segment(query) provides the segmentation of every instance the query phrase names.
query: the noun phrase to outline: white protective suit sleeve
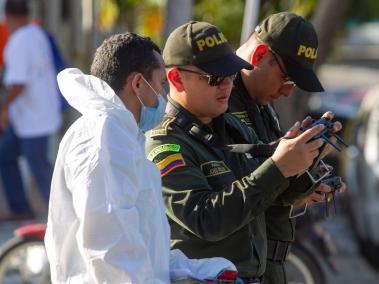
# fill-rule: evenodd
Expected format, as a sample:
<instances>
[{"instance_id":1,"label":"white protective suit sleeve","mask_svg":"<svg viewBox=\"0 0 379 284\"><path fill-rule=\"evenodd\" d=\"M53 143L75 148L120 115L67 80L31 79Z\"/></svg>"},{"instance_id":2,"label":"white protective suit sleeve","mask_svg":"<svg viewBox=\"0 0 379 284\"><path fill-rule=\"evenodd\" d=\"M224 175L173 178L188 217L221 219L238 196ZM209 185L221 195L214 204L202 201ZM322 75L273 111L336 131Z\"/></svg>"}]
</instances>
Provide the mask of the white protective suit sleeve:
<instances>
[{"instance_id":1,"label":"white protective suit sleeve","mask_svg":"<svg viewBox=\"0 0 379 284\"><path fill-rule=\"evenodd\" d=\"M84 257L91 278L96 279L94 283L163 283L160 279L155 279L151 262L148 251L148 246L141 235L139 226L140 222L140 217L135 207L135 202L140 202L137 180L142 173L137 171L139 161L135 158L136 154L126 146L135 141L125 141L125 148L118 145L113 145L110 139L101 143L101 149L95 150L91 153L86 152L84 161L71 160L71 164L65 165L68 173L72 169L76 170L70 173L71 179L67 179L72 190L74 209L81 223L76 237L81 253ZM121 130L115 126L111 126L110 133ZM111 136L108 131L103 137ZM76 162L80 164L73 165Z\"/></svg>"},{"instance_id":2,"label":"white protective suit sleeve","mask_svg":"<svg viewBox=\"0 0 379 284\"><path fill-rule=\"evenodd\" d=\"M231 270L235 271L237 270L233 263L228 260L224 258L218 257L199 259L190 259L186 257L182 251L176 249L170 251L170 275L171 281L175 281L184 277L189 277L197 279L215 279L220 272L224 270Z\"/></svg>"},{"instance_id":3,"label":"white protective suit sleeve","mask_svg":"<svg viewBox=\"0 0 379 284\"><path fill-rule=\"evenodd\" d=\"M371 109L367 123L364 150L364 155L367 162L370 166L371 177L371 184L376 184L378 180L379 176L379 99L376 99L374 106Z\"/></svg>"}]
</instances>

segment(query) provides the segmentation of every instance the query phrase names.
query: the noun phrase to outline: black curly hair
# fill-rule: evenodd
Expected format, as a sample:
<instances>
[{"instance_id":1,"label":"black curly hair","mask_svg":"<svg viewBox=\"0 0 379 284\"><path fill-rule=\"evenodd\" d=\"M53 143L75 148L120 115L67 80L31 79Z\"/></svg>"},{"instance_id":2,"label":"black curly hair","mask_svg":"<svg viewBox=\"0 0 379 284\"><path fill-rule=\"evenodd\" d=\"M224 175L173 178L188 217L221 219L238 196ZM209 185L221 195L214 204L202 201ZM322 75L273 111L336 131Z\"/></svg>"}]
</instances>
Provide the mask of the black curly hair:
<instances>
[{"instance_id":1,"label":"black curly hair","mask_svg":"<svg viewBox=\"0 0 379 284\"><path fill-rule=\"evenodd\" d=\"M139 72L143 74L146 79L150 79L152 70L159 68L160 64L152 51L155 51L161 54L160 48L147 37L140 36L134 33L127 32L120 34L114 35L104 41L96 51L94 57L90 70L91 74L103 80L117 93L122 89L128 76L133 72Z\"/></svg>"},{"instance_id":2,"label":"black curly hair","mask_svg":"<svg viewBox=\"0 0 379 284\"><path fill-rule=\"evenodd\" d=\"M5 4L4 10L6 14L17 16L26 16L29 14L30 10L29 5L29 1L27 0L7 0Z\"/></svg>"}]
</instances>

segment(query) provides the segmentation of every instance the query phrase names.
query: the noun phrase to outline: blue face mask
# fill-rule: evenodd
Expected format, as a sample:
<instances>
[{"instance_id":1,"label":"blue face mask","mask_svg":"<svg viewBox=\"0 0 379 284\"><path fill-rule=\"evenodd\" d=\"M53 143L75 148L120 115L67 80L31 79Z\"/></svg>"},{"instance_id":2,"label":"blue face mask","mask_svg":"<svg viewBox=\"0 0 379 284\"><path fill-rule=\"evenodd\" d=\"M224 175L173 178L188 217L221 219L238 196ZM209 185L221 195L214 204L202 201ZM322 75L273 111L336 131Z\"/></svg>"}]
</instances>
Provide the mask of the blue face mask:
<instances>
[{"instance_id":1,"label":"blue face mask","mask_svg":"<svg viewBox=\"0 0 379 284\"><path fill-rule=\"evenodd\" d=\"M151 89L157 97L158 103L159 104L155 107L151 107L145 106L139 97L137 96L142 106L141 107L141 111L139 124L139 128L144 132L146 132L151 129L158 125L162 120L164 115L167 102L164 97L153 88L144 77L142 77L143 79L146 83Z\"/></svg>"}]
</instances>

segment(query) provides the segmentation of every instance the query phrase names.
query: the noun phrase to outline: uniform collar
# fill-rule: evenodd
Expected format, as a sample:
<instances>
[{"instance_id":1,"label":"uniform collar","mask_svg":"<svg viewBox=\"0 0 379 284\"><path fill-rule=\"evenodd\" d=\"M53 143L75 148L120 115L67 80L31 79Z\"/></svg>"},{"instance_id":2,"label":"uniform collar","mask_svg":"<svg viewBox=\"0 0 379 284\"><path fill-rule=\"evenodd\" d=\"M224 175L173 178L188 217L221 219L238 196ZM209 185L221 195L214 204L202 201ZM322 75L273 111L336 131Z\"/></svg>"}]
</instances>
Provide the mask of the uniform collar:
<instances>
[{"instance_id":1,"label":"uniform collar","mask_svg":"<svg viewBox=\"0 0 379 284\"><path fill-rule=\"evenodd\" d=\"M169 96L168 97L168 103L169 107L174 107L174 108L182 113L189 119L194 123L199 126L204 124L198 119L198 118L185 108L179 103Z\"/></svg>"},{"instance_id":2,"label":"uniform collar","mask_svg":"<svg viewBox=\"0 0 379 284\"><path fill-rule=\"evenodd\" d=\"M205 124L200 121L197 117L185 108L172 98L169 95L168 97L168 104L169 104L176 109L184 114L195 124L200 127L204 127L213 128L213 127L218 125L221 123L225 123L224 120L224 114L220 115L220 116L213 119L212 120L210 124Z\"/></svg>"},{"instance_id":3,"label":"uniform collar","mask_svg":"<svg viewBox=\"0 0 379 284\"><path fill-rule=\"evenodd\" d=\"M219 116L213 119L212 120L210 124L205 124L200 121L196 116L179 104L179 103L169 96L168 97L168 108L173 107L177 110L181 112L183 114L191 121L192 125L195 125L204 131L211 134L215 135L217 139L225 140L225 118L223 113Z\"/></svg>"},{"instance_id":4,"label":"uniform collar","mask_svg":"<svg viewBox=\"0 0 379 284\"><path fill-rule=\"evenodd\" d=\"M248 106L251 106L248 108L252 111L256 111L260 112L261 105L257 104L250 96L243 82L241 72L239 72L234 82L234 86L233 88L232 95L238 96L242 102Z\"/></svg>"},{"instance_id":5,"label":"uniform collar","mask_svg":"<svg viewBox=\"0 0 379 284\"><path fill-rule=\"evenodd\" d=\"M242 101L247 104L254 105L254 106L258 111L260 107L252 98L251 98L243 82L241 72L239 72L234 82L234 90L231 95L235 95L239 96Z\"/></svg>"}]
</instances>

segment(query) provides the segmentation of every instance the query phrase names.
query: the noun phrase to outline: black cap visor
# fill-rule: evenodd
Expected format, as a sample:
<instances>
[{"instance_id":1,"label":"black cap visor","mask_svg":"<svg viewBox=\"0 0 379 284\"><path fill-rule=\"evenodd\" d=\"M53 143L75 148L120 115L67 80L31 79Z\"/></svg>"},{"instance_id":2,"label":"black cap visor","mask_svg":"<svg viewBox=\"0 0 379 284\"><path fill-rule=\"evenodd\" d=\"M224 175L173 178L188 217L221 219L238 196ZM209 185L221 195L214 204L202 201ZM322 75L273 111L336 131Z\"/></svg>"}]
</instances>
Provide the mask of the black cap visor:
<instances>
[{"instance_id":1,"label":"black cap visor","mask_svg":"<svg viewBox=\"0 0 379 284\"><path fill-rule=\"evenodd\" d=\"M285 67L286 65L287 72L290 77L300 89L310 92L322 92L325 90L324 89L321 84L315 73L312 69L305 69L295 62L286 60L284 58Z\"/></svg>"},{"instance_id":2,"label":"black cap visor","mask_svg":"<svg viewBox=\"0 0 379 284\"><path fill-rule=\"evenodd\" d=\"M246 69L251 70L253 66L232 52L230 54L212 61L200 64L193 64L196 66L211 75L225 77L233 75L240 71L242 69Z\"/></svg>"}]
</instances>

